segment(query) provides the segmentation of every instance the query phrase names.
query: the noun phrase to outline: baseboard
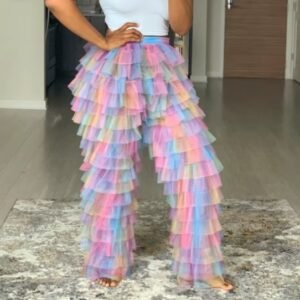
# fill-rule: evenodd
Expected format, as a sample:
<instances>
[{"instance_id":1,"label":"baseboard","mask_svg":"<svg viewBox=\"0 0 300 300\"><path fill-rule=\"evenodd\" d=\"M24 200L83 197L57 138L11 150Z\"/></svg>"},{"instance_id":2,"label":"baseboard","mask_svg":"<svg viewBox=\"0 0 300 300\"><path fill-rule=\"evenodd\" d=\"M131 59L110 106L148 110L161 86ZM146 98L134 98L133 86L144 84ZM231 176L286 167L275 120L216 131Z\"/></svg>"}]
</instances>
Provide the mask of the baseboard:
<instances>
[{"instance_id":1,"label":"baseboard","mask_svg":"<svg viewBox=\"0 0 300 300\"><path fill-rule=\"evenodd\" d=\"M207 76L203 75L204 76L197 76L191 75L191 81L195 83L202 83L202 82L206 83L207 81Z\"/></svg>"},{"instance_id":2,"label":"baseboard","mask_svg":"<svg viewBox=\"0 0 300 300\"><path fill-rule=\"evenodd\" d=\"M46 104L47 106L46 100L39 100L41 101L33 100L0 100L0 109L19 109L46 110L47 108Z\"/></svg>"}]
</instances>

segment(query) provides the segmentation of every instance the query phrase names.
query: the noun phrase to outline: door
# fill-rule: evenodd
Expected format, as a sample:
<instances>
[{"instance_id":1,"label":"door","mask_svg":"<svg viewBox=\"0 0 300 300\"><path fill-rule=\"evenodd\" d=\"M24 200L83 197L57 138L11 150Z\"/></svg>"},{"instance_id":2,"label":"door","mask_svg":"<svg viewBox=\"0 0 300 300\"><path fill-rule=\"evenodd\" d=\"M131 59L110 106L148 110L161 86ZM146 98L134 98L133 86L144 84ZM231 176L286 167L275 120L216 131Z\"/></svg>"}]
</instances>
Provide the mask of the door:
<instances>
[{"instance_id":1,"label":"door","mask_svg":"<svg viewBox=\"0 0 300 300\"><path fill-rule=\"evenodd\" d=\"M224 77L242 77L265 78L285 78L285 72L286 46L287 24L287 0L225 0L227 5L225 27L224 72Z\"/></svg>"},{"instance_id":2,"label":"door","mask_svg":"<svg viewBox=\"0 0 300 300\"><path fill-rule=\"evenodd\" d=\"M300 0L298 0L297 6L297 14L296 12L297 18L297 34L296 49L295 58L296 58L294 75L294 79L300 83Z\"/></svg>"}]
</instances>

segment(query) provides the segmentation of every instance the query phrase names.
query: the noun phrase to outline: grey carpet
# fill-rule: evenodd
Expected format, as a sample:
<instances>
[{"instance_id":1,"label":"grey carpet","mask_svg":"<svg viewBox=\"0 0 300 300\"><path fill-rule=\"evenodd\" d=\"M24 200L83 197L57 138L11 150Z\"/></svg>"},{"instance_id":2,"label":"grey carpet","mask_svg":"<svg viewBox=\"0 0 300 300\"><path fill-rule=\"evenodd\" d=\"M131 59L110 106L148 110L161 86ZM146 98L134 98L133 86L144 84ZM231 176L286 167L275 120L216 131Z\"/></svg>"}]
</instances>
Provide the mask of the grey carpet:
<instances>
[{"instance_id":1,"label":"grey carpet","mask_svg":"<svg viewBox=\"0 0 300 300\"><path fill-rule=\"evenodd\" d=\"M66 199L54 200L21 200L17 201L0 232L0 299L57 299L61 300L82 299L150 300L173 299L179 300L192 299L242 299L295 300L300 299L300 220L286 200L268 199L225 199L222 204L221 222L225 233L223 243L227 278L234 281L237 288L235 294L228 294L210 289L195 290L179 288L170 270L171 254L167 241L169 224L167 203L162 199L139 199L138 220L136 224L136 238L138 246L134 267L131 276L125 280L115 289L110 289L93 284L81 276L81 267L83 256L79 249L79 201Z\"/></svg>"}]
</instances>

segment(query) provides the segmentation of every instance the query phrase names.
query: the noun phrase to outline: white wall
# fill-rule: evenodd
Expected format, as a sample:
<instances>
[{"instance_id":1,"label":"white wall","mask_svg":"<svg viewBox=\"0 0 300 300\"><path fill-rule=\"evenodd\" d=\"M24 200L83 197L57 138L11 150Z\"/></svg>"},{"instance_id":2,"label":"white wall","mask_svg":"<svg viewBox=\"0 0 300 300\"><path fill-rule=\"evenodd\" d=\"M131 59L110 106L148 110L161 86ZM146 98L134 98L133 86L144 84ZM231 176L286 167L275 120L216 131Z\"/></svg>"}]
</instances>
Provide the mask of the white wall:
<instances>
[{"instance_id":1,"label":"white wall","mask_svg":"<svg viewBox=\"0 0 300 300\"><path fill-rule=\"evenodd\" d=\"M206 82L207 78L206 74L207 72L206 68L207 54L207 12L208 0L194 0L194 4L193 27L193 48L192 69L192 73L191 80L195 82Z\"/></svg>"},{"instance_id":2,"label":"white wall","mask_svg":"<svg viewBox=\"0 0 300 300\"><path fill-rule=\"evenodd\" d=\"M225 17L225 0L208 0L207 23L207 76L210 77L223 77L224 55L224 39Z\"/></svg>"},{"instance_id":3,"label":"white wall","mask_svg":"<svg viewBox=\"0 0 300 300\"><path fill-rule=\"evenodd\" d=\"M1 43L0 50L0 108L16 108L45 109L45 86L44 63L44 1L28 0L0 0L0 39Z\"/></svg>"},{"instance_id":4,"label":"white wall","mask_svg":"<svg viewBox=\"0 0 300 300\"><path fill-rule=\"evenodd\" d=\"M195 82L207 82L207 77L223 77L224 55L224 39L225 17L225 0L194 0L194 19L193 50L193 58L192 75L191 79Z\"/></svg>"},{"instance_id":5,"label":"white wall","mask_svg":"<svg viewBox=\"0 0 300 300\"><path fill-rule=\"evenodd\" d=\"M297 32L296 36L297 36L296 46L295 61L296 61L295 66L294 79L299 82L300 82L300 0L298 0L297 20Z\"/></svg>"}]
</instances>

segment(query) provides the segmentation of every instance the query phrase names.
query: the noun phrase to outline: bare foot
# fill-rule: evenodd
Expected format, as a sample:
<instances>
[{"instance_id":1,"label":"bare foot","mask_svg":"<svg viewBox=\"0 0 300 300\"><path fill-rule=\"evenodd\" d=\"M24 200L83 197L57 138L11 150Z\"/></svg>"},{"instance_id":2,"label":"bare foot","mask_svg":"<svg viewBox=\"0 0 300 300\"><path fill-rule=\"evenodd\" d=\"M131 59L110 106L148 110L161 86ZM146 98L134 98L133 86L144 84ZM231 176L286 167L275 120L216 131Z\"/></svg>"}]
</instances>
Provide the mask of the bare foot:
<instances>
[{"instance_id":1,"label":"bare foot","mask_svg":"<svg viewBox=\"0 0 300 300\"><path fill-rule=\"evenodd\" d=\"M227 292L234 292L234 287L229 281L225 281L223 277L221 276L216 276L218 277L214 277L208 280L203 280L199 281L201 286L201 282L213 288L216 288L221 289ZM188 287L193 287L193 285L194 285L192 281L187 280L177 277L177 281L180 285Z\"/></svg>"},{"instance_id":2,"label":"bare foot","mask_svg":"<svg viewBox=\"0 0 300 300\"><path fill-rule=\"evenodd\" d=\"M109 278L100 278L96 280L96 282L103 286L108 287L117 287L121 280L122 279L118 280L114 280Z\"/></svg>"},{"instance_id":3,"label":"bare foot","mask_svg":"<svg viewBox=\"0 0 300 300\"><path fill-rule=\"evenodd\" d=\"M223 290L227 292L233 292L234 290L234 286L229 281L225 281L225 279L221 276L217 276L207 280L203 280L204 282L208 284L212 287L214 288L218 288Z\"/></svg>"}]
</instances>

